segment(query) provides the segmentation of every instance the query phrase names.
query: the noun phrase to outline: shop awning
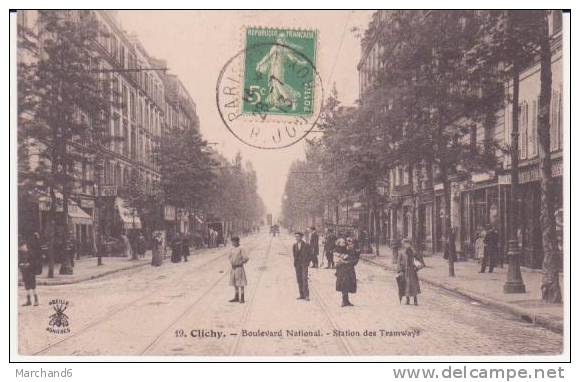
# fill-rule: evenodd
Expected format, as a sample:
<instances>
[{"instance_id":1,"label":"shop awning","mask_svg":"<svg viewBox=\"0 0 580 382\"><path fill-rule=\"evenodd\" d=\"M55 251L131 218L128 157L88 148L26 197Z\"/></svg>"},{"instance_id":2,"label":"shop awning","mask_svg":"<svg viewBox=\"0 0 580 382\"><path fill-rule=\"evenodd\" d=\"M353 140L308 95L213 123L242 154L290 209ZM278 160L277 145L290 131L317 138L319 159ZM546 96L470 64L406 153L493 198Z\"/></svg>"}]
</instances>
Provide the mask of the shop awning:
<instances>
[{"instance_id":1,"label":"shop awning","mask_svg":"<svg viewBox=\"0 0 580 382\"><path fill-rule=\"evenodd\" d=\"M93 218L79 207L77 203L74 200L70 199L68 201L68 215L71 220L72 224L93 224ZM42 211L50 211L51 204L51 200L50 196L45 193L43 193L38 196L39 208ZM61 193L55 190L55 194L57 198L56 212L63 212L63 197Z\"/></svg>"},{"instance_id":2,"label":"shop awning","mask_svg":"<svg viewBox=\"0 0 580 382\"><path fill-rule=\"evenodd\" d=\"M72 223L77 224L83 224L92 225L93 221L92 217L82 210L77 204L73 202L69 202L68 209L68 214L70 219Z\"/></svg>"},{"instance_id":3,"label":"shop awning","mask_svg":"<svg viewBox=\"0 0 580 382\"><path fill-rule=\"evenodd\" d=\"M142 229L140 218L135 208L129 207L126 202L121 198L117 197L115 201L116 207L125 229Z\"/></svg>"}]
</instances>

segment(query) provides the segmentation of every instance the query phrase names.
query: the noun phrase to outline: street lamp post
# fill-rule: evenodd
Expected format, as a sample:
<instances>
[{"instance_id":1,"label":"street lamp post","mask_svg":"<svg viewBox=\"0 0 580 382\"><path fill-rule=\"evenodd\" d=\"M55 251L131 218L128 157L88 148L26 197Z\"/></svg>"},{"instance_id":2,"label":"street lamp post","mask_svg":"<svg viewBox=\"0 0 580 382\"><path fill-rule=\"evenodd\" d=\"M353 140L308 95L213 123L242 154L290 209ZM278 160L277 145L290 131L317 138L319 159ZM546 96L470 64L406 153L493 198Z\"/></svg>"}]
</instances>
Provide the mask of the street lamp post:
<instances>
[{"instance_id":1,"label":"street lamp post","mask_svg":"<svg viewBox=\"0 0 580 382\"><path fill-rule=\"evenodd\" d=\"M513 104L512 122L511 145L511 183L510 202L511 210L508 219L509 224L507 225L509 236L507 256L509 261L508 266L507 280L504 285L504 293L508 294L517 293L525 293L526 289L522 278L520 266L520 260L521 252L517 238L517 228L519 225L518 215L519 167L519 125L518 121L519 115L517 101L519 98L519 68L515 64L513 70L517 74L513 76L513 100L515 100Z\"/></svg>"}]
</instances>

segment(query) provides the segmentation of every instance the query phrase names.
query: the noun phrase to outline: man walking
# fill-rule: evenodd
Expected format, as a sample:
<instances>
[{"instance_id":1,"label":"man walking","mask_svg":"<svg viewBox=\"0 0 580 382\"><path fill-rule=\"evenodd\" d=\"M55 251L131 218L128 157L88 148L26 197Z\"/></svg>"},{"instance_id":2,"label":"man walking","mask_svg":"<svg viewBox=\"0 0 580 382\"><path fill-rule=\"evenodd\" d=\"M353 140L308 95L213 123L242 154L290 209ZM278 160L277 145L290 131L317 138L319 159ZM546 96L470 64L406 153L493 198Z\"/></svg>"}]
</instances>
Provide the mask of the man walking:
<instances>
[{"instance_id":1,"label":"man walking","mask_svg":"<svg viewBox=\"0 0 580 382\"><path fill-rule=\"evenodd\" d=\"M327 259L327 269L333 268L335 267L334 258L334 254L333 254L335 247L337 238L334 234L332 230L327 229L325 237L324 246L324 252Z\"/></svg>"},{"instance_id":2,"label":"man walking","mask_svg":"<svg viewBox=\"0 0 580 382\"><path fill-rule=\"evenodd\" d=\"M293 246L293 254L295 271L299 290L299 297L296 299L303 299L309 302L308 273L308 268L311 258L311 253L306 243L303 239L303 233L297 232L295 235L296 242Z\"/></svg>"},{"instance_id":3,"label":"man walking","mask_svg":"<svg viewBox=\"0 0 580 382\"><path fill-rule=\"evenodd\" d=\"M311 252L313 268L318 268L319 264L318 265L319 245L319 238L318 234L316 230L316 227L312 226L310 229L311 232L310 237L309 245Z\"/></svg>"}]
</instances>

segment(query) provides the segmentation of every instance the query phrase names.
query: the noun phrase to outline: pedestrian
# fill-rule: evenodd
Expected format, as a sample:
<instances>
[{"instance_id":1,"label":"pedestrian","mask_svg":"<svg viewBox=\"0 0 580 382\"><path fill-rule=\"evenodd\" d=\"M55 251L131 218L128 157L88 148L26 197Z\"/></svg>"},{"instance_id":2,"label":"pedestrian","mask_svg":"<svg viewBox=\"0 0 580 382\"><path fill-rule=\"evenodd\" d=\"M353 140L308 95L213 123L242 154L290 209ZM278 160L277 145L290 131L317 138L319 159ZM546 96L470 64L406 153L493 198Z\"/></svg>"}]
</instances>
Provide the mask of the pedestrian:
<instances>
[{"instance_id":1,"label":"pedestrian","mask_svg":"<svg viewBox=\"0 0 580 382\"><path fill-rule=\"evenodd\" d=\"M172 252L171 259L172 262L175 263L181 262L181 249L182 249L180 233L176 233L171 245Z\"/></svg>"},{"instance_id":2,"label":"pedestrian","mask_svg":"<svg viewBox=\"0 0 580 382\"><path fill-rule=\"evenodd\" d=\"M162 264L163 260L162 252L163 250L163 240L160 232L156 232L153 238L152 247L152 256L151 265L154 266L159 266Z\"/></svg>"},{"instance_id":3,"label":"pedestrian","mask_svg":"<svg viewBox=\"0 0 580 382\"><path fill-rule=\"evenodd\" d=\"M40 238L40 234L38 232L34 232L31 238L27 244L28 249L30 253L32 259L34 259L33 264L34 272L36 276L42 274L43 258L43 244Z\"/></svg>"},{"instance_id":4,"label":"pedestrian","mask_svg":"<svg viewBox=\"0 0 580 382\"><path fill-rule=\"evenodd\" d=\"M309 247L311 251L312 265L313 268L318 268L319 262L318 264L319 246L319 238L318 234L316 230L316 227L313 226L309 228L311 232L309 242Z\"/></svg>"},{"instance_id":5,"label":"pedestrian","mask_svg":"<svg viewBox=\"0 0 580 382\"><path fill-rule=\"evenodd\" d=\"M233 299L229 300L229 302L236 302L245 303L244 289L247 284L247 280L244 265L249 259L246 254L245 249L240 246L240 238L237 236L233 236L231 240L233 247L229 251L228 258L231 265L230 276L230 280L229 284L235 288L235 295Z\"/></svg>"},{"instance_id":6,"label":"pedestrian","mask_svg":"<svg viewBox=\"0 0 580 382\"><path fill-rule=\"evenodd\" d=\"M190 253L190 242L188 237L185 233L182 237L181 244L181 251L183 258L184 262L186 262L188 261L188 257Z\"/></svg>"},{"instance_id":7,"label":"pedestrian","mask_svg":"<svg viewBox=\"0 0 580 382\"><path fill-rule=\"evenodd\" d=\"M414 305L418 305L418 300L417 296L421 293L420 285L418 275L418 269L424 267L425 265L423 258L413 249L410 239L406 238L402 240L404 250L399 254L399 268L398 272L402 275L405 281L405 289L404 294L406 298L406 305L410 305L410 297L413 297Z\"/></svg>"},{"instance_id":8,"label":"pedestrian","mask_svg":"<svg viewBox=\"0 0 580 382\"><path fill-rule=\"evenodd\" d=\"M132 251L131 245L127 236L125 232L122 232L120 236L123 247L123 253L125 257L131 257Z\"/></svg>"},{"instance_id":9,"label":"pedestrian","mask_svg":"<svg viewBox=\"0 0 580 382\"><path fill-rule=\"evenodd\" d=\"M18 255L18 262L26 292L26 297L27 299L23 306L28 306L32 305L31 298L32 294L34 297L34 306L39 306L38 296L36 290L36 269L37 259L35 259L32 251L30 251L27 243L23 238L19 238Z\"/></svg>"},{"instance_id":10,"label":"pedestrian","mask_svg":"<svg viewBox=\"0 0 580 382\"><path fill-rule=\"evenodd\" d=\"M334 260L334 256L333 254L336 244L337 237L334 234L332 230L328 229L327 230L325 237L324 245L323 249L327 260L327 269L331 269L335 267Z\"/></svg>"},{"instance_id":11,"label":"pedestrian","mask_svg":"<svg viewBox=\"0 0 580 382\"><path fill-rule=\"evenodd\" d=\"M452 261L455 262L457 261L457 258L455 242L455 236L456 232L455 228L451 228L448 236L448 240L445 246L444 255L444 259L447 260L451 257Z\"/></svg>"},{"instance_id":12,"label":"pedestrian","mask_svg":"<svg viewBox=\"0 0 580 382\"><path fill-rule=\"evenodd\" d=\"M342 293L342 307L353 306L353 305L349 300L349 293L356 293L357 289L357 285L355 267L360 259L360 253L353 238L349 236L346 240L346 248L341 249L336 261L336 290Z\"/></svg>"},{"instance_id":13,"label":"pedestrian","mask_svg":"<svg viewBox=\"0 0 580 382\"><path fill-rule=\"evenodd\" d=\"M475 257L478 262L482 262L484 257L485 245L484 241L486 233L484 229L481 229L477 236L477 237L474 244L475 250Z\"/></svg>"},{"instance_id":14,"label":"pedestrian","mask_svg":"<svg viewBox=\"0 0 580 382\"><path fill-rule=\"evenodd\" d=\"M311 260L311 253L306 243L303 239L303 232L295 232L295 239L296 241L293 245L293 253L294 265L299 291L299 297L296 299L301 299L309 301L308 272L308 268Z\"/></svg>"},{"instance_id":15,"label":"pedestrian","mask_svg":"<svg viewBox=\"0 0 580 382\"><path fill-rule=\"evenodd\" d=\"M142 232L139 232L138 237L137 235L136 241L135 250L138 256L138 257L143 258L145 257L146 247L146 241L144 236Z\"/></svg>"},{"instance_id":16,"label":"pedestrian","mask_svg":"<svg viewBox=\"0 0 580 382\"><path fill-rule=\"evenodd\" d=\"M484 255L479 274L480 273L485 273L485 270L488 264L489 266L489 273L493 273L494 268L498 250L498 234L495 228L491 224L487 229L484 241L485 246L484 251Z\"/></svg>"}]
</instances>

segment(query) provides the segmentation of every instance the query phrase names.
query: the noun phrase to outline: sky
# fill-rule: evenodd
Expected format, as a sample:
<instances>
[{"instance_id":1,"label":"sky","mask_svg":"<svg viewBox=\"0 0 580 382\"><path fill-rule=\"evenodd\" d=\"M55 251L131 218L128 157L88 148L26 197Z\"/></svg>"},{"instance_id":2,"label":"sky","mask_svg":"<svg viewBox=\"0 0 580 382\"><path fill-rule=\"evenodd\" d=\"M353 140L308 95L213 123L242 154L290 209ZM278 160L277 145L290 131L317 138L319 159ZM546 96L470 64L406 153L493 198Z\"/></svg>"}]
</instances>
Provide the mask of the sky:
<instances>
[{"instance_id":1,"label":"sky","mask_svg":"<svg viewBox=\"0 0 580 382\"><path fill-rule=\"evenodd\" d=\"M287 28L317 29L319 38L316 64L326 95L335 83L342 105L352 105L358 99L358 76L356 67L361 55L360 40L351 29L356 28L365 30L373 11L118 11L118 18L122 26L127 32L136 34L150 55L166 61L170 73L178 75L196 104L202 135L218 151L228 158L233 158L238 151L245 160L251 161L258 178L258 191L270 213L274 213L275 219L279 214L288 170L293 160L304 158L304 140L281 150L263 150L250 147L237 140L227 129L220 118L216 103L216 83L220 70L233 55L243 49L243 32L245 27L253 26Z\"/></svg>"}]
</instances>

